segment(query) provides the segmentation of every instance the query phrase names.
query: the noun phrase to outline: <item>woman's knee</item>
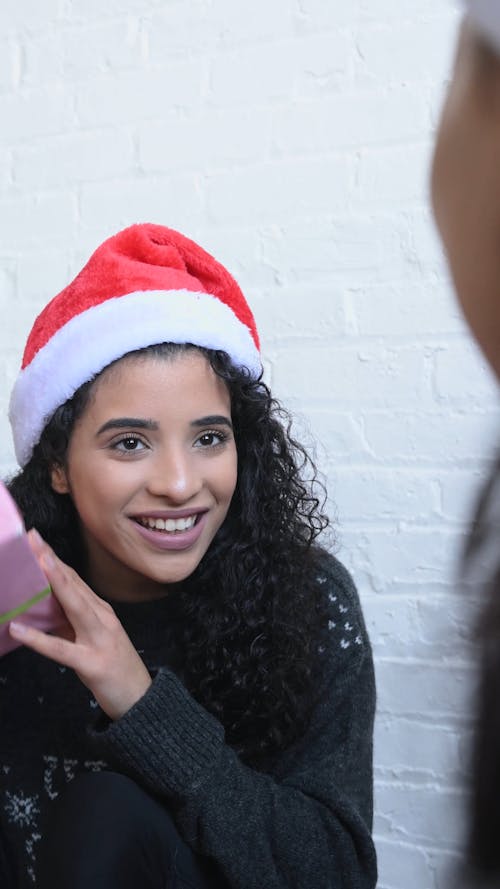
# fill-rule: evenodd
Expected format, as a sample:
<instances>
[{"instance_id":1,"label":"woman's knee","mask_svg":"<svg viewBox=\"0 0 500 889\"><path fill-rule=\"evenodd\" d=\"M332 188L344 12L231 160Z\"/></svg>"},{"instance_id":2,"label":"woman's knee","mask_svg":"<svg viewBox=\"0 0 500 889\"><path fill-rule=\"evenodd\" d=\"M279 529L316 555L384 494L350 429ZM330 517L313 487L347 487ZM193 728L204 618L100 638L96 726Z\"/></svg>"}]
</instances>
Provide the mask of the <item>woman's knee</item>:
<instances>
[{"instance_id":1,"label":"woman's knee","mask_svg":"<svg viewBox=\"0 0 500 889\"><path fill-rule=\"evenodd\" d=\"M145 889L180 889L184 887L203 889L223 885L211 862L195 854L182 838L168 809L126 776L111 772L81 774L70 783L55 803L47 835L43 842L39 881L43 889L67 889L68 884L74 889L125 889L129 887Z\"/></svg>"},{"instance_id":2,"label":"woman's knee","mask_svg":"<svg viewBox=\"0 0 500 889\"><path fill-rule=\"evenodd\" d=\"M40 869L47 886L58 885L56 880L68 880L71 876L73 888L86 885L98 886L97 880L102 879L102 885L140 885L146 887L165 886L170 868L168 833L176 830L167 811L128 777L112 772L82 774L70 782L55 803L46 836L43 842ZM115 879L115 884L103 881Z\"/></svg>"}]
</instances>

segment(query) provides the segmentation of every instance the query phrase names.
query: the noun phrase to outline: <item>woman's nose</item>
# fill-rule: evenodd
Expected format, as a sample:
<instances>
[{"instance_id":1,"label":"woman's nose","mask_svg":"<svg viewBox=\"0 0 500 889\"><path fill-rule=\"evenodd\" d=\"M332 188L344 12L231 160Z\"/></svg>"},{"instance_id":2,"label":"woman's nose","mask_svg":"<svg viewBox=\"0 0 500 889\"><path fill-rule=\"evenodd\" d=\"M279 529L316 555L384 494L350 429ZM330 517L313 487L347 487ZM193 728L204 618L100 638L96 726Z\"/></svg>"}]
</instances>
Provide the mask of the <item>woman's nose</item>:
<instances>
[{"instance_id":1,"label":"woman's nose","mask_svg":"<svg viewBox=\"0 0 500 889\"><path fill-rule=\"evenodd\" d=\"M171 448L158 453L154 459L149 462L148 490L157 497L163 497L173 502L182 503L194 497L200 490L202 486L202 482L195 458L179 448Z\"/></svg>"}]
</instances>

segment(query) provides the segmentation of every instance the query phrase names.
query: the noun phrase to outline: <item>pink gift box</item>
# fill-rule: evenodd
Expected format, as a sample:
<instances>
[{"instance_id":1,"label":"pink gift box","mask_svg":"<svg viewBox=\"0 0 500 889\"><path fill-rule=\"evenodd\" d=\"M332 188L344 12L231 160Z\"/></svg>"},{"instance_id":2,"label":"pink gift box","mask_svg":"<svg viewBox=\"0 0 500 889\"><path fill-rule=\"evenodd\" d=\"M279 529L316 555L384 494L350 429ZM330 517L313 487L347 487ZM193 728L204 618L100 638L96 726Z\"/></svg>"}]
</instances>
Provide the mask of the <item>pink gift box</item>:
<instances>
[{"instance_id":1,"label":"pink gift box","mask_svg":"<svg viewBox=\"0 0 500 889\"><path fill-rule=\"evenodd\" d=\"M52 593L49 584L38 563L29 545L23 522L16 505L4 484L0 480L0 657L22 644L11 637L8 631L9 622L19 616L23 622L44 631L54 630L65 621L61 608Z\"/></svg>"}]
</instances>

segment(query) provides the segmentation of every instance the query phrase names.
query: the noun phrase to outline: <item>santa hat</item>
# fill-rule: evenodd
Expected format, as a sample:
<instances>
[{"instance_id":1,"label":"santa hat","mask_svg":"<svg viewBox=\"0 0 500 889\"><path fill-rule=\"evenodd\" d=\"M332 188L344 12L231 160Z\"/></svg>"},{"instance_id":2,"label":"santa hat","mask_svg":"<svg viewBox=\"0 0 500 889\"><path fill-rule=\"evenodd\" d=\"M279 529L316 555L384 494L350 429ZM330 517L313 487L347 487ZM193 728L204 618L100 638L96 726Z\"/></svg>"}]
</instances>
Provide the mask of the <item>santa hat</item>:
<instances>
[{"instance_id":1,"label":"santa hat","mask_svg":"<svg viewBox=\"0 0 500 889\"><path fill-rule=\"evenodd\" d=\"M494 49L500 53L500 5L498 0L467 0L466 5L469 14L469 18L487 42L491 44Z\"/></svg>"},{"instance_id":2,"label":"santa hat","mask_svg":"<svg viewBox=\"0 0 500 889\"><path fill-rule=\"evenodd\" d=\"M105 241L94 253L79 275L45 307L34 323L25 348L21 370L13 389L9 413L17 459L22 467L28 462L45 425L57 408L70 398L81 385L90 380L113 361L132 351L163 342L188 343L226 352L235 366L248 369L252 377L258 377L261 371L258 334L252 313L237 283L225 268L195 243L176 231L155 224L136 224L122 231Z\"/></svg>"}]
</instances>

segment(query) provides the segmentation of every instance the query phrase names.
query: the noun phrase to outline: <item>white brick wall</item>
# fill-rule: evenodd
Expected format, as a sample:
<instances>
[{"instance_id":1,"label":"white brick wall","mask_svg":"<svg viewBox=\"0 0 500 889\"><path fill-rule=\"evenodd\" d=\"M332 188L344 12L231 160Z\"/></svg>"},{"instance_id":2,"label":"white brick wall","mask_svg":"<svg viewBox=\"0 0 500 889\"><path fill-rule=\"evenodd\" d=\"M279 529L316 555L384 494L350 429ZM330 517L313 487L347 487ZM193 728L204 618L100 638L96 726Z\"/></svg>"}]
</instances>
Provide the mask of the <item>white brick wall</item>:
<instances>
[{"instance_id":1,"label":"white brick wall","mask_svg":"<svg viewBox=\"0 0 500 889\"><path fill-rule=\"evenodd\" d=\"M341 554L359 584L377 659L379 712L376 735L376 833L380 857L380 889L441 889L459 848L470 723L467 699L471 685L470 606L458 596L452 566L461 541L471 494L484 470L498 424L496 395L488 373L466 334L455 305L428 208L428 168L433 132L450 66L458 13L446 0L255 0L250 5L223 0L3 0L0 12L0 472L14 467L6 416L8 392L17 370L22 342L36 311L66 282L101 239L131 221L155 220L182 229L210 249L235 272L254 306L262 335L267 370L276 393L302 415L301 428L322 440L316 449L336 506Z\"/></svg>"}]
</instances>

